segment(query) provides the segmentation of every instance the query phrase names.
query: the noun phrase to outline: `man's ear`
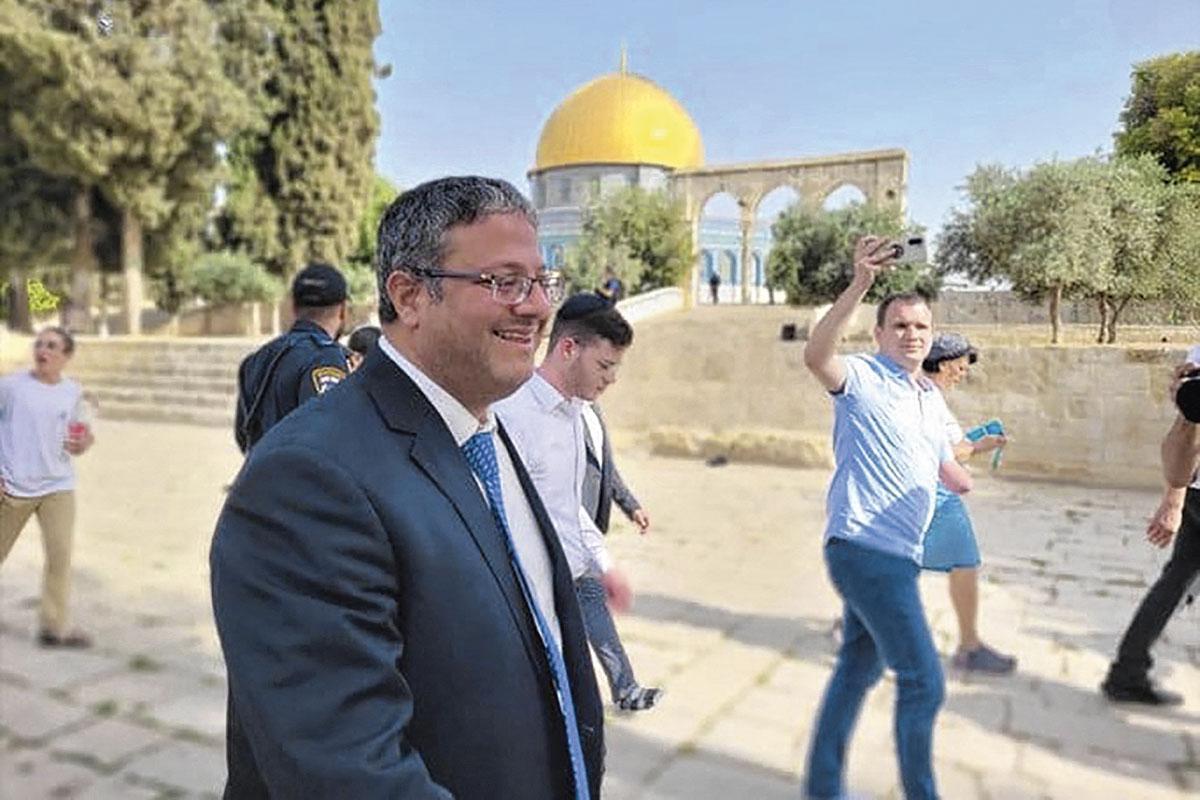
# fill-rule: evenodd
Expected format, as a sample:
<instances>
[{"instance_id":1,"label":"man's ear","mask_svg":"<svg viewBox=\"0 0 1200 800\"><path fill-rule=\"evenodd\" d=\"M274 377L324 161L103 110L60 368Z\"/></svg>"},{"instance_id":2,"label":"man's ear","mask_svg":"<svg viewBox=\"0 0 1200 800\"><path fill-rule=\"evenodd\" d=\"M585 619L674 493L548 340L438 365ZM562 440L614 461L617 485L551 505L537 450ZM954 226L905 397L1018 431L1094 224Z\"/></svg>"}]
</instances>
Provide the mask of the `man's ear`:
<instances>
[{"instance_id":1,"label":"man's ear","mask_svg":"<svg viewBox=\"0 0 1200 800\"><path fill-rule=\"evenodd\" d=\"M415 325L418 312L422 302L428 298L428 294L424 289L423 282L419 277L406 270L400 269L392 272L385 281L385 287L388 297L396 311L400 322L408 326Z\"/></svg>"}]
</instances>

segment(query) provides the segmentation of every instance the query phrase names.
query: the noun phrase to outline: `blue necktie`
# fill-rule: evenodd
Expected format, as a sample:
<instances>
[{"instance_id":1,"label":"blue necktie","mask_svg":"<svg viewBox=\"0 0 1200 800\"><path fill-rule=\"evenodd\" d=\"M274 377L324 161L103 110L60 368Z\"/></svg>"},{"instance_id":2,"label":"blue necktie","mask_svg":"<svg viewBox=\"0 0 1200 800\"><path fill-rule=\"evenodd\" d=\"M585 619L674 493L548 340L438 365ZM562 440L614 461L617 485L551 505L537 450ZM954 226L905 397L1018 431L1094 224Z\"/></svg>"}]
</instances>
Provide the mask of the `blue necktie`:
<instances>
[{"instance_id":1,"label":"blue necktie","mask_svg":"<svg viewBox=\"0 0 1200 800\"><path fill-rule=\"evenodd\" d=\"M461 448L473 472L482 483L497 527L503 533L509 558L527 603L534 617L551 671L564 724L572 769L576 800L590 800L586 769L569 681L561 652L548 623L537 603L514 546L504 507L500 476L494 442L491 432L480 432L472 436Z\"/></svg>"}]
</instances>

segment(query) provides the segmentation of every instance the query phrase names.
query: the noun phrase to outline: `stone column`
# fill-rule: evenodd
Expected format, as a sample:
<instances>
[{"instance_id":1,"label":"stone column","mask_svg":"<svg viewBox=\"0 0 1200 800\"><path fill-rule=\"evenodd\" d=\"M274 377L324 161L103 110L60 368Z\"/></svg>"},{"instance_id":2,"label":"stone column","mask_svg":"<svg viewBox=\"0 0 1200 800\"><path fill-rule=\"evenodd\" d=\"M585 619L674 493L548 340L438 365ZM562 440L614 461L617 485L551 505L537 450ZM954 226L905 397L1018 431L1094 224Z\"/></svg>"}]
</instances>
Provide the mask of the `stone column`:
<instances>
[{"instance_id":1,"label":"stone column","mask_svg":"<svg viewBox=\"0 0 1200 800\"><path fill-rule=\"evenodd\" d=\"M752 207L743 200L739 200L740 214L740 226L741 246L740 250L741 282L741 303L746 304L751 303L751 270L750 239L753 229L754 219Z\"/></svg>"}]
</instances>

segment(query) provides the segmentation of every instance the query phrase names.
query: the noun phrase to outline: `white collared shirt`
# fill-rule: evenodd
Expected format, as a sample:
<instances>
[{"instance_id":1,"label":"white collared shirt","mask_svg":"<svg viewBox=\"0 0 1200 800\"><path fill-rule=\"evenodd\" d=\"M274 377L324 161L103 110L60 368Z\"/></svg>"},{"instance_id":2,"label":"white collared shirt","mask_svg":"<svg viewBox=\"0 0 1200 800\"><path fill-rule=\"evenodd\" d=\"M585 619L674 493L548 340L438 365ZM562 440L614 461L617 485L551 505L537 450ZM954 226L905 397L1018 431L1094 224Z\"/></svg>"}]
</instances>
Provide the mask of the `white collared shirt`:
<instances>
[{"instance_id":1,"label":"white collared shirt","mask_svg":"<svg viewBox=\"0 0 1200 800\"><path fill-rule=\"evenodd\" d=\"M611 561L604 546L603 536L582 504L582 491L586 462L584 423L581 414L583 401L565 397L539 374L535 374L512 395L495 404L494 409L512 438L518 452L535 485L561 541L575 579L587 574L599 575L611 568Z\"/></svg>"},{"instance_id":2,"label":"white collared shirt","mask_svg":"<svg viewBox=\"0 0 1200 800\"><path fill-rule=\"evenodd\" d=\"M603 460L604 430L598 415L591 403L584 403L581 410L582 416L586 426L586 430L597 464L603 468Z\"/></svg>"},{"instance_id":3,"label":"white collared shirt","mask_svg":"<svg viewBox=\"0 0 1200 800\"><path fill-rule=\"evenodd\" d=\"M551 628L557 643L561 649L561 631L554 600L551 562L535 516L522 488L510 455L502 440L495 436L496 414L489 408L486 422L482 423L455 398L402 355L385 336L379 339L380 348L418 387L441 416L459 448L476 433L487 431L493 435L501 481L501 488L508 525L519 560L539 608ZM486 502L486 491L477 476L476 483Z\"/></svg>"}]
</instances>

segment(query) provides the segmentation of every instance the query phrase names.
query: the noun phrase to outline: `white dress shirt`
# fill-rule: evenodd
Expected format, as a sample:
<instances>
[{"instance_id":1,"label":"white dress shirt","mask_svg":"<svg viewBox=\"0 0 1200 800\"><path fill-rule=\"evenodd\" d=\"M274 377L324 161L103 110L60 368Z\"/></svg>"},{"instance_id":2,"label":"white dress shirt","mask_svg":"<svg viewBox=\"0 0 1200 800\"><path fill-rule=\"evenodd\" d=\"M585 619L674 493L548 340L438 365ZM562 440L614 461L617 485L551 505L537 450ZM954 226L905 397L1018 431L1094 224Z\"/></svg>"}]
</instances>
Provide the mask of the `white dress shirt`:
<instances>
[{"instance_id":1,"label":"white dress shirt","mask_svg":"<svg viewBox=\"0 0 1200 800\"><path fill-rule=\"evenodd\" d=\"M384 336L378 342L382 350L418 387L444 420L456 444L460 447L477 432L489 432L493 437L500 474L504 508L513 543L522 567L540 610L550 626L561 650L561 630L554 600L551 562L535 516L522 488L507 447L499 437L495 436L496 416L489 407L486 423L482 423L456 399L397 351ZM486 503L487 499L483 485L476 476L476 483Z\"/></svg>"},{"instance_id":2,"label":"white dress shirt","mask_svg":"<svg viewBox=\"0 0 1200 800\"><path fill-rule=\"evenodd\" d=\"M540 374L536 374L512 395L495 404L494 409L512 438L515 446L536 487L557 532L575 579L587 574L600 576L613 564L605 548L602 534L582 505L582 488L586 463L584 423L581 414L583 401L565 397Z\"/></svg>"},{"instance_id":3,"label":"white dress shirt","mask_svg":"<svg viewBox=\"0 0 1200 800\"><path fill-rule=\"evenodd\" d=\"M594 456L598 465L603 468L604 432L603 427L599 418L591 403L585 402L580 410L586 426L586 431L588 435Z\"/></svg>"}]
</instances>

